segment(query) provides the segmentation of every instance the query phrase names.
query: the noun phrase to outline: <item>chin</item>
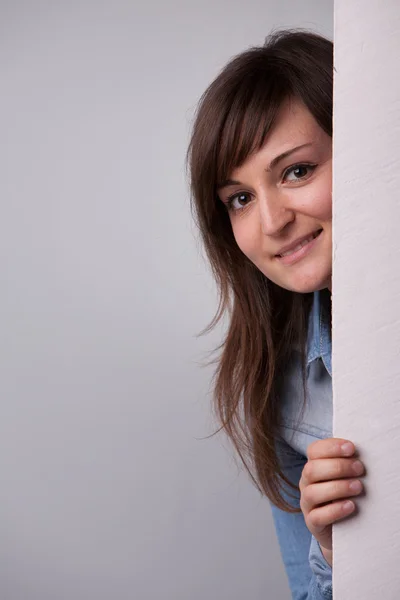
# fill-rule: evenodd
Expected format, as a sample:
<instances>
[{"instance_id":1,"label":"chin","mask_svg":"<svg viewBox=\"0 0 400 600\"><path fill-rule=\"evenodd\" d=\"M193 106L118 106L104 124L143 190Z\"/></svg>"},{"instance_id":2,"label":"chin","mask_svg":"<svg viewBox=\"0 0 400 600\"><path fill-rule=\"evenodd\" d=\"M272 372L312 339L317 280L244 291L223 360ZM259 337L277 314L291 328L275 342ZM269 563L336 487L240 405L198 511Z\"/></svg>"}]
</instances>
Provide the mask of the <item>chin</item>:
<instances>
[{"instance_id":1,"label":"chin","mask_svg":"<svg viewBox=\"0 0 400 600\"><path fill-rule=\"evenodd\" d=\"M331 273L324 273L320 275L314 273L310 276L294 277L285 281L276 281L276 283L285 289L301 294L312 293L324 289L331 289Z\"/></svg>"}]
</instances>

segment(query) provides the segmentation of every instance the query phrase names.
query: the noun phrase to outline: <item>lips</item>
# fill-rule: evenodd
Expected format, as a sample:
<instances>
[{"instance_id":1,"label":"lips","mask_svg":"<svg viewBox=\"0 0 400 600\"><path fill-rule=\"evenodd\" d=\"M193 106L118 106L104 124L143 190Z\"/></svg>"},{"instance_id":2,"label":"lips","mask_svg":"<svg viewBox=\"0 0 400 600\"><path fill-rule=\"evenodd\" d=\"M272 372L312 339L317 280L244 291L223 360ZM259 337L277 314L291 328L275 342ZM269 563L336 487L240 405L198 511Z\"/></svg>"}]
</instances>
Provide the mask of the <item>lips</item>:
<instances>
[{"instance_id":1,"label":"lips","mask_svg":"<svg viewBox=\"0 0 400 600\"><path fill-rule=\"evenodd\" d=\"M300 250L300 249L308 244L317 237L321 233L322 229L317 231L296 240L293 243L282 248L279 253L276 254L277 257L281 258L292 255Z\"/></svg>"}]
</instances>

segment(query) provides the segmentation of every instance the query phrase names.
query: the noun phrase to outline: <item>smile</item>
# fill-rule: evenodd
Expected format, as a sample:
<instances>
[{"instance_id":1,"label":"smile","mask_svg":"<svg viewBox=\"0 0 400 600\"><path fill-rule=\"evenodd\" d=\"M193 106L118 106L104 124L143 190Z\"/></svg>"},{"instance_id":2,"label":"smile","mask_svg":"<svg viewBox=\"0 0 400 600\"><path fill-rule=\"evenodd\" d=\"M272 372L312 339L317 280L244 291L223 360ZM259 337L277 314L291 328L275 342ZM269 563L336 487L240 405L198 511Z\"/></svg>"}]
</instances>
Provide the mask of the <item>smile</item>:
<instances>
[{"instance_id":1,"label":"smile","mask_svg":"<svg viewBox=\"0 0 400 600\"><path fill-rule=\"evenodd\" d=\"M277 259L284 264L292 264L296 262L302 258L313 248L316 243L322 232L322 228L306 237L285 248L278 254L276 256Z\"/></svg>"}]
</instances>

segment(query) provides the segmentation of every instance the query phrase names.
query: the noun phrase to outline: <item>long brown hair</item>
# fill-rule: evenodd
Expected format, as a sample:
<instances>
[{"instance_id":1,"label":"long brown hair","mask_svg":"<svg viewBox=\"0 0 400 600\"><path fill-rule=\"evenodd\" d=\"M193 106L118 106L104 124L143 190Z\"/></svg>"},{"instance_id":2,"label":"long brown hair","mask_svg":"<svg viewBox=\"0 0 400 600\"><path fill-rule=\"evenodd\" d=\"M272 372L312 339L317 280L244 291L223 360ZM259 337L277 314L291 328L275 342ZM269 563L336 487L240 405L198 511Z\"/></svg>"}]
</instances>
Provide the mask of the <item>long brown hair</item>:
<instances>
[{"instance_id":1,"label":"long brown hair","mask_svg":"<svg viewBox=\"0 0 400 600\"><path fill-rule=\"evenodd\" d=\"M299 30L285 30L272 33L263 46L250 49L233 58L205 91L198 106L188 153L193 210L219 291L219 308L209 327L213 327L226 312L229 316L229 327L221 348L214 380L214 406L221 425L226 431L258 489L276 505L289 512L299 512L282 495L282 481L297 489L283 474L276 451L275 441L280 425L278 383L285 371L285 365L294 343L301 343L303 362L303 380L305 385L304 373L307 319L311 298L311 294L300 294L285 290L266 278L240 250L234 238L228 213L217 197L218 184L228 178L233 170L244 162L248 156L262 147L284 101L294 97L301 100L324 131L332 136L333 45L330 41L315 33Z\"/></svg>"}]
</instances>

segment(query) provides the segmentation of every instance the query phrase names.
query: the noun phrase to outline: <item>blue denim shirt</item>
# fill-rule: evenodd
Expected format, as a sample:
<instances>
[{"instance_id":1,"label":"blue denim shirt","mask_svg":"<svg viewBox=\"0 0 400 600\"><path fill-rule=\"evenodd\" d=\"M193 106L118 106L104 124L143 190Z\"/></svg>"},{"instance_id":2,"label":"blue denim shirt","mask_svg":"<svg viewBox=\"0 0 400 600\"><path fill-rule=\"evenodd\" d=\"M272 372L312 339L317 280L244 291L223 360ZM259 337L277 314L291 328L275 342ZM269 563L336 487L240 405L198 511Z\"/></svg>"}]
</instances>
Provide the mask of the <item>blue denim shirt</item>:
<instances>
[{"instance_id":1,"label":"blue denim shirt","mask_svg":"<svg viewBox=\"0 0 400 600\"><path fill-rule=\"evenodd\" d=\"M279 440L275 441L282 468L289 480L298 485L303 468L307 460L306 454L308 445L318 439L332 437L332 391L331 368L331 326L330 311L322 301L322 292L315 292L308 322L307 363L307 394L305 411L301 413L303 402L303 384L301 366L301 353L294 349L280 389L282 423ZM271 504L273 517L283 560L288 578L293 600L332 600L332 569L325 559L317 541L307 528L302 513L290 514ZM300 495L286 485L283 493L292 505L299 507Z\"/></svg>"}]
</instances>

